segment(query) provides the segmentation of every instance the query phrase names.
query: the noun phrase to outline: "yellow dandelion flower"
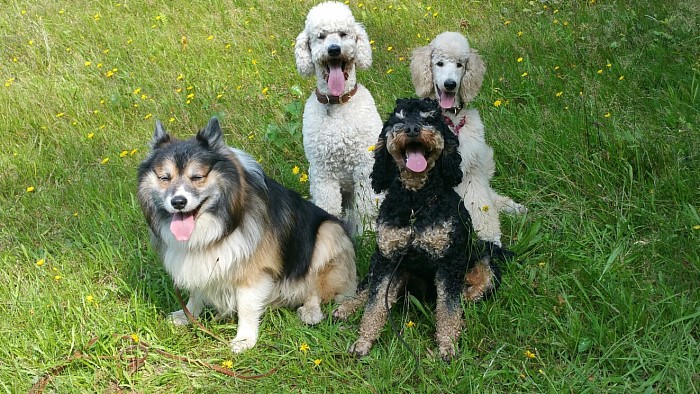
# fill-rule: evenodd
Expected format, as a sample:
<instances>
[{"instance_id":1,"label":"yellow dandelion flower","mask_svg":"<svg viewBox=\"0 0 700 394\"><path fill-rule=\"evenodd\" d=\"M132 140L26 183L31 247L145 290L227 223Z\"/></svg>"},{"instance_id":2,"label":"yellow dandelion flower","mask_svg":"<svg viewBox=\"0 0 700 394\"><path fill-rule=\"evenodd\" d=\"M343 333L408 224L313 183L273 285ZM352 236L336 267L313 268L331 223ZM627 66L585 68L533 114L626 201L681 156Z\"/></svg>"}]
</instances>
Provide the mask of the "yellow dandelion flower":
<instances>
[{"instance_id":1,"label":"yellow dandelion flower","mask_svg":"<svg viewBox=\"0 0 700 394\"><path fill-rule=\"evenodd\" d=\"M528 74L529 73L525 72L521 74L522 77L526 77Z\"/></svg>"},{"instance_id":2,"label":"yellow dandelion flower","mask_svg":"<svg viewBox=\"0 0 700 394\"><path fill-rule=\"evenodd\" d=\"M31 193L35 191L35 187L34 186L30 186L26 188L26 192L29 193Z\"/></svg>"},{"instance_id":3,"label":"yellow dandelion flower","mask_svg":"<svg viewBox=\"0 0 700 394\"><path fill-rule=\"evenodd\" d=\"M182 92L182 88L178 88L174 91L176 91L176 93L181 93Z\"/></svg>"},{"instance_id":4,"label":"yellow dandelion flower","mask_svg":"<svg viewBox=\"0 0 700 394\"><path fill-rule=\"evenodd\" d=\"M522 57L518 57L517 60L517 62L523 62L523 58Z\"/></svg>"},{"instance_id":5,"label":"yellow dandelion flower","mask_svg":"<svg viewBox=\"0 0 700 394\"><path fill-rule=\"evenodd\" d=\"M45 259L41 258L43 259L40 259L36 261L36 265L40 267L44 265L45 261Z\"/></svg>"},{"instance_id":6,"label":"yellow dandelion flower","mask_svg":"<svg viewBox=\"0 0 700 394\"><path fill-rule=\"evenodd\" d=\"M538 369L538 372L543 375L544 375L544 371L542 369Z\"/></svg>"},{"instance_id":7,"label":"yellow dandelion flower","mask_svg":"<svg viewBox=\"0 0 700 394\"><path fill-rule=\"evenodd\" d=\"M56 116L58 118L65 116L65 113L63 112L59 112L61 113L57 113Z\"/></svg>"},{"instance_id":8,"label":"yellow dandelion flower","mask_svg":"<svg viewBox=\"0 0 700 394\"><path fill-rule=\"evenodd\" d=\"M15 78L10 78L8 79L7 79L5 83L5 87L8 87L12 85L12 84L15 80Z\"/></svg>"},{"instance_id":9,"label":"yellow dandelion flower","mask_svg":"<svg viewBox=\"0 0 700 394\"><path fill-rule=\"evenodd\" d=\"M29 46L32 46L34 42L32 41L34 40L29 40L28 43Z\"/></svg>"},{"instance_id":10,"label":"yellow dandelion flower","mask_svg":"<svg viewBox=\"0 0 700 394\"><path fill-rule=\"evenodd\" d=\"M176 118L172 117L170 118L169 119L169 123L172 123L176 120L174 119Z\"/></svg>"},{"instance_id":11,"label":"yellow dandelion flower","mask_svg":"<svg viewBox=\"0 0 700 394\"><path fill-rule=\"evenodd\" d=\"M524 34L523 33L522 31L518 31L517 34L518 37L520 37Z\"/></svg>"},{"instance_id":12,"label":"yellow dandelion flower","mask_svg":"<svg viewBox=\"0 0 700 394\"><path fill-rule=\"evenodd\" d=\"M298 166L294 166L292 170L292 174L296 175L299 174L300 169L299 168Z\"/></svg>"},{"instance_id":13,"label":"yellow dandelion flower","mask_svg":"<svg viewBox=\"0 0 700 394\"><path fill-rule=\"evenodd\" d=\"M367 151L371 152L375 150L376 149L376 145L370 145L367 149Z\"/></svg>"},{"instance_id":14,"label":"yellow dandelion flower","mask_svg":"<svg viewBox=\"0 0 700 394\"><path fill-rule=\"evenodd\" d=\"M438 16L438 13L436 12L435 11L432 15L434 18Z\"/></svg>"},{"instance_id":15,"label":"yellow dandelion flower","mask_svg":"<svg viewBox=\"0 0 700 394\"><path fill-rule=\"evenodd\" d=\"M145 121L146 120L149 119L153 116L152 113L148 113L148 114L144 116Z\"/></svg>"},{"instance_id":16,"label":"yellow dandelion flower","mask_svg":"<svg viewBox=\"0 0 700 394\"><path fill-rule=\"evenodd\" d=\"M214 38L214 36L213 35L209 35L207 38L207 40L213 40Z\"/></svg>"},{"instance_id":17,"label":"yellow dandelion flower","mask_svg":"<svg viewBox=\"0 0 700 394\"><path fill-rule=\"evenodd\" d=\"M498 99L499 100L495 100L493 104L496 107L498 107L502 105L502 100Z\"/></svg>"},{"instance_id":18,"label":"yellow dandelion flower","mask_svg":"<svg viewBox=\"0 0 700 394\"><path fill-rule=\"evenodd\" d=\"M510 20L506 20L505 22L504 20L504 25L506 26L510 24L511 22Z\"/></svg>"},{"instance_id":19,"label":"yellow dandelion flower","mask_svg":"<svg viewBox=\"0 0 700 394\"><path fill-rule=\"evenodd\" d=\"M485 205L481 207L481 211L486 212L488 212L490 208L489 207L488 205Z\"/></svg>"},{"instance_id":20,"label":"yellow dandelion flower","mask_svg":"<svg viewBox=\"0 0 700 394\"><path fill-rule=\"evenodd\" d=\"M111 70L108 70L105 74L106 77L109 78L113 76L114 74L115 73Z\"/></svg>"},{"instance_id":21,"label":"yellow dandelion flower","mask_svg":"<svg viewBox=\"0 0 700 394\"><path fill-rule=\"evenodd\" d=\"M415 326L416 324L412 321L410 321L406 323L406 327L411 328Z\"/></svg>"},{"instance_id":22,"label":"yellow dandelion flower","mask_svg":"<svg viewBox=\"0 0 700 394\"><path fill-rule=\"evenodd\" d=\"M556 71L560 69L560 66L555 66L554 69Z\"/></svg>"},{"instance_id":23,"label":"yellow dandelion flower","mask_svg":"<svg viewBox=\"0 0 700 394\"><path fill-rule=\"evenodd\" d=\"M700 225L697 225L693 226L693 229L696 230L700 230Z\"/></svg>"},{"instance_id":24,"label":"yellow dandelion flower","mask_svg":"<svg viewBox=\"0 0 700 394\"><path fill-rule=\"evenodd\" d=\"M402 56L397 59L401 62L405 61L405 57Z\"/></svg>"},{"instance_id":25,"label":"yellow dandelion flower","mask_svg":"<svg viewBox=\"0 0 700 394\"><path fill-rule=\"evenodd\" d=\"M304 183L308 181L308 175L304 173L300 176L299 181L302 183Z\"/></svg>"},{"instance_id":26,"label":"yellow dandelion flower","mask_svg":"<svg viewBox=\"0 0 700 394\"><path fill-rule=\"evenodd\" d=\"M138 152L138 148L133 148L135 149L132 149L129 153L130 156L132 156Z\"/></svg>"},{"instance_id":27,"label":"yellow dandelion flower","mask_svg":"<svg viewBox=\"0 0 700 394\"><path fill-rule=\"evenodd\" d=\"M103 66L103 64L101 63L99 63L95 66L98 68L104 67Z\"/></svg>"},{"instance_id":28,"label":"yellow dandelion flower","mask_svg":"<svg viewBox=\"0 0 700 394\"><path fill-rule=\"evenodd\" d=\"M612 66L612 65L609 61L606 65L606 67L611 68Z\"/></svg>"},{"instance_id":29,"label":"yellow dandelion flower","mask_svg":"<svg viewBox=\"0 0 700 394\"><path fill-rule=\"evenodd\" d=\"M268 94L269 90L269 87L264 87L262 90L262 94L264 94L264 95Z\"/></svg>"},{"instance_id":30,"label":"yellow dandelion flower","mask_svg":"<svg viewBox=\"0 0 700 394\"><path fill-rule=\"evenodd\" d=\"M544 268L546 264L545 262L539 262L538 265L540 268Z\"/></svg>"},{"instance_id":31,"label":"yellow dandelion flower","mask_svg":"<svg viewBox=\"0 0 700 394\"><path fill-rule=\"evenodd\" d=\"M184 79L184 75L183 74L179 74L176 79L178 81L180 81Z\"/></svg>"},{"instance_id":32,"label":"yellow dandelion flower","mask_svg":"<svg viewBox=\"0 0 700 394\"><path fill-rule=\"evenodd\" d=\"M619 75L621 76L617 79L621 81L625 79L624 75Z\"/></svg>"},{"instance_id":33,"label":"yellow dandelion flower","mask_svg":"<svg viewBox=\"0 0 700 394\"><path fill-rule=\"evenodd\" d=\"M526 350L524 353L524 355L528 358L533 359L537 356L529 350Z\"/></svg>"},{"instance_id":34,"label":"yellow dandelion flower","mask_svg":"<svg viewBox=\"0 0 700 394\"><path fill-rule=\"evenodd\" d=\"M134 334L129 335L134 342L138 343L140 340L138 335L134 333Z\"/></svg>"},{"instance_id":35,"label":"yellow dandelion flower","mask_svg":"<svg viewBox=\"0 0 700 394\"><path fill-rule=\"evenodd\" d=\"M54 280L58 281L62 279L62 276L60 275L55 275L54 278Z\"/></svg>"},{"instance_id":36,"label":"yellow dandelion flower","mask_svg":"<svg viewBox=\"0 0 700 394\"><path fill-rule=\"evenodd\" d=\"M566 20L564 23L563 21L563 26L568 26L569 24L568 20L567 22Z\"/></svg>"},{"instance_id":37,"label":"yellow dandelion flower","mask_svg":"<svg viewBox=\"0 0 700 394\"><path fill-rule=\"evenodd\" d=\"M104 49L102 53L105 54L109 53L110 50L108 49Z\"/></svg>"},{"instance_id":38,"label":"yellow dandelion flower","mask_svg":"<svg viewBox=\"0 0 700 394\"><path fill-rule=\"evenodd\" d=\"M91 61L85 61L84 64L85 67L89 67L92 63Z\"/></svg>"},{"instance_id":39,"label":"yellow dandelion flower","mask_svg":"<svg viewBox=\"0 0 700 394\"><path fill-rule=\"evenodd\" d=\"M597 74L602 74L603 72L602 68L601 70L600 68L597 72Z\"/></svg>"},{"instance_id":40,"label":"yellow dandelion flower","mask_svg":"<svg viewBox=\"0 0 700 394\"><path fill-rule=\"evenodd\" d=\"M109 162L109 158L107 157L108 158L104 158L101 160L101 164L103 164L103 165L108 163Z\"/></svg>"},{"instance_id":41,"label":"yellow dandelion flower","mask_svg":"<svg viewBox=\"0 0 700 394\"><path fill-rule=\"evenodd\" d=\"M314 362L315 365L318 366L322 363L322 360L320 359L315 359Z\"/></svg>"},{"instance_id":42,"label":"yellow dandelion flower","mask_svg":"<svg viewBox=\"0 0 700 394\"><path fill-rule=\"evenodd\" d=\"M216 95L216 99L219 99L223 97L223 95L224 94L220 93Z\"/></svg>"},{"instance_id":43,"label":"yellow dandelion flower","mask_svg":"<svg viewBox=\"0 0 700 394\"><path fill-rule=\"evenodd\" d=\"M94 133L90 132L92 133L88 133L87 136L88 139L92 139L94 137Z\"/></svg>"},{"instance_id":44,"label":"yellow dandelion flower","mask_svg":"<svg viewBox=\"0 0 700 394\"><path fill-rule=\"evenodd\" d=\"M301 344L299 350L305 353L310 349L309 345L305 342Z\"/></svg>"},{"instance_id":45,"label":"yellow dandelion flower","mask_svg":"<svg viewBox=\"0 0 700 394\"><path fill-rule=\"evenodd\" d=\"M191 86L187 86L186 90L189 91L193 89L193 86L189 85Z\"/></svg>"},{"instance_id":46,"label":"yellow dandelion flower","mask_svg":"<svg viewBox=\"0 0 700 394\"><path fill-rule=\"evenodd\" d=\"M224 368L228 369L232 369L233 368L233 364L232 360L226 360L222 362L221 366Z\"/></svg>"},{"instance_id":47,"label":"yellow dandelion flower","mask_svg":"<svg viewBox=\"0 0 700 394\"><path fill-rule=\"evenodd\" d=\"M119 155L120 157L121 158L122 158L128 155L129 151L125 150L124 150L122 151L121 151Z\"/></svg>"},{"instance_id":48,"label":"yellow dandelion flower","mask_svg":"<svg viewBox=\"0 0 700 394\"><path fill-rule=\"evenodd\" d=\"M611 117L611 113L609 112L608 112L603 116L606 118L607 118Z\"/></svg>"},{"instance_id":49,"label":"yellow dandelion flower","mask_svg":"<svg viewBox=\"0 0 700 394\"><path fill-rule=\"evenodd\" d=\"M563 92L561 91L556 93L556 97L561 97L563 94Z\"/></svg>"},{"instance_id":50,"label":"yellow dandelion flower","mask_svg":"<svg viewBox=\"0 0 700 394\"><path fill-rule=\"evenodd\" d=\"M93 17L93 18L95 21L99 21L101 18L100 14L98 13L99 14L95 14Z\"/></svg>"},{"instance_id":51,"label":"yellow dandelion flower","mask_svg":"<svg viewBox=\"0 0 700 394\"><path fill-rule=\"evenodd\" d=\"M254 139L255 136L254 133L251 132L251 133L246 137L250 140Z\"/></svg>"},{"instance_id":52,"label":"yellow dandelion flower","mask_svg":"<svg viewBox=\"0 0 700 394\"><path fill-rule=\"evenodd\" d=\"M386 74L390 74L393 73L394 70L391 68L389 68L386 72Z\"/></svg>"},{"instance_id":53,"label":"yellow dandelion flower","mask_svg":"<svg viewBox=\"0 0 700 394\"><path fill-rule=\"evenodd\" d=\"M88 302L92 302L94 301L94 297L92 295L88 295L87 297L86 295L86 301Z\"/></svg>"},{"instance_id":54,"label":"yellow dandelion flower","mask_svg":"<svg viewBox=\"0 0 700 394\"><path fill-rule=\"evenodd\" d=\"M139 88L136 88L133 92L134 95L138 95L141 91L141 90L140 86Z\"/></svg>"},{"instance_id":55,"label":"yellow dandelion flower","mask_svg":"<svg viewBox=\"0 0 700 394\"><path fill-rule=\"evenodd\" d=\"M388 46L387 49L387 51L392 51L393 50L393 46Z\"/></svg>"},{"instance_id":56,"label":"yellow dandelion flower","mask_svg":"<svg viewBox=\"0 0 700 394\"><path fill-rule=\"evenodd\" d=\"M191 93L187 95L186 98L189 99L193 99L195 95L194 93Z\"/></svg>"}]
</instances>

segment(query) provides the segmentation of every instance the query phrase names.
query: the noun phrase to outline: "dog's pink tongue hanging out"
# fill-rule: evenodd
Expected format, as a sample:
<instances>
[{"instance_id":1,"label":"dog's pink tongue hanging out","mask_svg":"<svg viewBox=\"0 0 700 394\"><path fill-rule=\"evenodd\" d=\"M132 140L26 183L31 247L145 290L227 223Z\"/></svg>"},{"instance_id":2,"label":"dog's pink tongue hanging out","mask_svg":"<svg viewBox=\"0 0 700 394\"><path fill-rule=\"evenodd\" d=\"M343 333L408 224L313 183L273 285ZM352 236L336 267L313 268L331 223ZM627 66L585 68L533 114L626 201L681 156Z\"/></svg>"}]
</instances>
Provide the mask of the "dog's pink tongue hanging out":
<instances>
[{"instance_id":1,"label":"dog's pink tongue hanging out","mask_svg":"<svg viewBox=\"0 0 700 394\"><path fill-rule=\"evenodd\" d=\"M328 86L330 95L337 96L342 95L345 85L345 80L344 73L342 69L342 65L339 61L338 63L332 62L329 66Z\"/></svg>"},{"instance_id":2,"label":"dog's pink tongue hanging out","mask_svg":"<svg viewBox=\"0 0 700 394\"><path fill-rule=\"evenodd\" d=\"M194 212L186 213L175 212L173 216L170 226L170 230L178 241L187 241L190 237L193 231L194 227Z\"/></svg>"},{"instance_id":3,"label":"dog's pink tongue hanging out","mask_svg":"<svg viewBox=\"0 0 700 394\"><path fill-rule=\"evenodd\" d=\"M427 162L425 158L421 149L411 150L407 151L406 167L413 172L420 173L424 171L427 167Z\"/></svg>"},{"instance_id":4,"label":"dog's pink tongue hanging out","mask_svg":"<svg viewBox=\"0 0 700 394\"><path fill-rule=\"evenodd\" d=\"M449 109L454 107L455 105L455 94L456 93L439 90L440 97L439 98L439 103L442 109Z\"/></svg>"}]
</instances>

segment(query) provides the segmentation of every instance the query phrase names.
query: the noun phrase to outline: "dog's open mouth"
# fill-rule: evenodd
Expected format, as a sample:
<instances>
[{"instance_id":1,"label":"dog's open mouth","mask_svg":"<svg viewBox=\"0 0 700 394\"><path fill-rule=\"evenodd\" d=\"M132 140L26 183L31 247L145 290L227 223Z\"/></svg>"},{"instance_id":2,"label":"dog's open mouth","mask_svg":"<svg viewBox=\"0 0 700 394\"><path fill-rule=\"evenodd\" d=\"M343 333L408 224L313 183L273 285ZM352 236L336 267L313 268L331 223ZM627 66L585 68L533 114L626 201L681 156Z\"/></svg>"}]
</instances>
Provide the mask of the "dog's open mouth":
<instances>
[{"instance_id":1,"label":"dog's open mouth","mask_svg":"<svg viewBox=\"0 0 700 394\"><path fill-rule=\"evenodd\" d=\"M427 160L425 156L425 149L422 144L414 142L407 144L404 154L406 166L408 170L417 173L422 173L427 167Z\"/></svg>"},{"instance_id":2,"label":"dog's open mouth","mask_svg":"<svg viewBox=\"0 0 700 394\"><path fill-rule=\"evenodd\" d=\"M456 95L455 92L450 92L442 90L436 85L435 87L438 94L439 104L441 108L445 109L449 109L455 107L455 99Z\"/></svg>"},{"instance_id":3,"label":"dog's open mouth","mask_svg":"<svg viewBox=\"0 0 700 394\"><path fill-rule=\"evenodd\" d=\"M337 96L342 95L345 85L345 81L346 79L344 70L345 70L346 63L340 59L332 59L328 61L326 66L326 70L328 74L327 79L329 90L330 95Z\"/></svg>"},{"instance_id":4,"label":"dog's open mouth","mask_svg":"<svg viewBox=\"0 0 700 394\"><path fill-rule=\"evenodd\" d=\"M171 220L170 229L172 233L178 241L188 241L194 229L195 219L202 205L201 203L197 208L188 212L175 212Z\"/></svg>"}]
</instances>

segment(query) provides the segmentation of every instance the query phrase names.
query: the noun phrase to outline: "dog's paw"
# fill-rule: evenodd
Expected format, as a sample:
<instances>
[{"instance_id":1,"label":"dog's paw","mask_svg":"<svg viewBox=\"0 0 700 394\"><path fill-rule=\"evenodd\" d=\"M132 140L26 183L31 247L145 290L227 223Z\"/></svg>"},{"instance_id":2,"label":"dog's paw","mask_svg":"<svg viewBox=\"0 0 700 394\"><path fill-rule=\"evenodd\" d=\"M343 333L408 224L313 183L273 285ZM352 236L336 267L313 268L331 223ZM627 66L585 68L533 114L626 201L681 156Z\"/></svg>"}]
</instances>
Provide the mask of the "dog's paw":
<instances>
[{"instance_id":1,"label":"dog's paw","mask_svg":"<svg viewBox=\"0 0 700 394\"><path fill-rule=\"evenodd\" d=\"M350 347L349 352L351 354L359 357L363 357L368 355L372 347L372 342L360 338Z\"/></svg>"},{"instance_id":2,"label":"dog's paw","mask_svg":"<svg viewBox=\"0 0 700 394\"><path fill-rule=\"evenodd\" d=\"M513 201L511 201L503 207L501 211L504 213L511 215L519 215L527 213L528 210L527 207L521 204L517 203Z\"/></svg>"},{"instance_id":3,"label":"dog's paw","mask_svg":"<svg viewBox=\"0 0 700 394\"><path fill-rule=\"evenodd\" d=\"M314 325L320 323L325 317L318 305L313 306L302 306L297 309L297 312L301 320L306 324L310 325Z\"/></svg>"},{"instance_id":4,"label":"dog's paw","mask_svg":"<svg viewBox=\"0 0 700 394\"><path fill-rule=\"evenodd\" d=\"M184 326L190 324L190 322L187 316L183 310L179 310L170 314L170 320L174 325L179 326Z\"/></svg>"},{"instance_id":5,"label":"dog's paw","mask_svg":"<svg viewBox=\"0 0 700 394\"><path fill-rule=\"evenodd\" d=\"M257 342L256 338L239 338L237 335L231 342L231 349L233 353L240 353L253 347Z\"/></svg>"},{"instance_id":6,"label":"dog's paw","mask_svg":"<svg viewBox=\"0 0 700 394\"><path fill-rule=\"evenodd\" d=\"M438 351L440 356L443 361L447 363L451 362L456 355L456 350L454 345L451 341L447 343L442 343L438 345Z\"/></svg>"},{"instance_id":7,"label":"dog's paw","mask_svg":"<svg viewBox=\"0 0 700 394\"><path fill-rule=\"evenodd\" d=\"M350 308L344 308L342 304L341 306L336 309L332 312L332 316L334 320L343 320L343 321L347 320L352 313L352 311L347 310Z\"/></svg>"}]
</instances>

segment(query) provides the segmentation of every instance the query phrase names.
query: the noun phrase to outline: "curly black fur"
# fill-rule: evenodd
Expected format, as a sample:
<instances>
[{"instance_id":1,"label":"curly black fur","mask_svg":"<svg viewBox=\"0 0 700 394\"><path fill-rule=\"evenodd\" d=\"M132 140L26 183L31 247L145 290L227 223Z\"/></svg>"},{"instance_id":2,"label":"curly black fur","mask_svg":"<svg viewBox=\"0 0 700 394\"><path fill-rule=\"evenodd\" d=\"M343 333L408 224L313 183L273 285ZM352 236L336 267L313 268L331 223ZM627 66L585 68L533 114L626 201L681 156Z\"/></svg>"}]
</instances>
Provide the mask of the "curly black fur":
<instances>
[{"instance_id":1,"label":"curly black fur","mask_svg":"<svg viewBox=\"0 0 700 394\"><path fill-rule=\"evenodd\" d=\"M461 158L457 150L458 140L445 123L436 101L429 99L399 99L393 112L385 123L375 150L375 161L371 177L373 190L387 193L380 207L377 223L377 249L371 259L368 277L367 303L360 329L360 337L351 350L354 354L365 355L378 335L378 327L385 323L384 296L389 293L390 303L395 301L396 288L402 288L416 279L434 282L437 294L437 340L441 357L448 359L454 356L454 344L461 328L461 296L465 288L465 273L479 261L481 253L472 249L472 228L468 213L454 187L462 180ZM424 171L412 172L407 165L407 150L423 152L428 164ZM387 280L396 271L391 283Z\"/></svg>"}]
</instances>

